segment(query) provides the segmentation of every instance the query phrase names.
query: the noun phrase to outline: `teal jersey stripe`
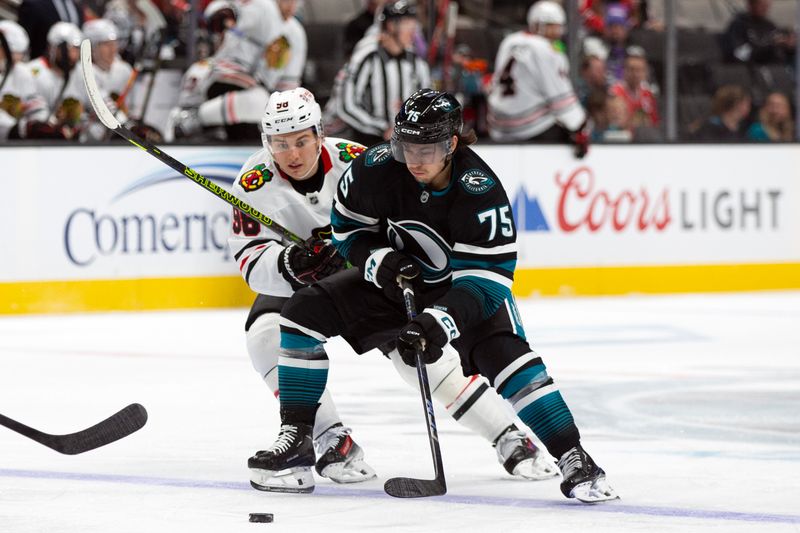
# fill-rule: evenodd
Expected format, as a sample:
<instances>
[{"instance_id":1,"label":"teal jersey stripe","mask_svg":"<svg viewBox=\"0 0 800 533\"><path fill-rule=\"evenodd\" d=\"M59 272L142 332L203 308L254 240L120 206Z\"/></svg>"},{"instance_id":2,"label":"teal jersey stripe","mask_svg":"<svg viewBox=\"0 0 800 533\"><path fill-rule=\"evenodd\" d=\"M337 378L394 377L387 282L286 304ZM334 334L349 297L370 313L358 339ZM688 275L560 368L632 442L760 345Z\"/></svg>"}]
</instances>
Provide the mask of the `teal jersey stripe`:
<instances>
[{"instance_id":1,"label":"teal jersey stripe","mask_svg":"<svg viewBox=\"0 0 800 533\"><path fill-rule=\"evenodd\" d=\"M295 350L311 350L319 347L322 343L318 340L310 336L293 334L294 333L281 332L280 337L280 346L282 349Z\"/></svg>"},{"instance_id":2,"label":"teal jersey stripe","mask_svg":"<svg viewBox=\"0 0 800 533\"><path fill-rule=\"evenodd\" d=\"M534 432L544 443L554 437L560 432L565 432L574 426L574 419L559 391L555 391L540 398L520 411L518 415Z\"/></svg>"},{"instance_id":3,"label":"teal jersey stripe","mask_svg":"<svg viewBox=\"0 0 800 533\"><path fill-rule=\"evenodd\" d=\"M540 364L525 369L513 376L503 388L501 395L506 399L513 397L518 392L524 388L528 384L535 381L545 381L547 377L546 368L544 364Z\"/></svg>"},{"instance_id":4,"label":"teal jersey stripe","mask_svg":"<svg viewBox=\"0 0 800 533\"><path fill-rule=\"evenodd\" d=\"M278 369L280 398L281 405L292 405L315 406L319 401L324 391L327 382L328 368L301 368L279 365Z\"/></svg>"},{"instance_id":5,"label":"teal jersey stripe","mask_svg":"<svg viewBox=\"0 0 800 533\"><path fill-rule=\"evenodd\" d=\"M507 298L511 298L511 293L509 289L503 285L495 282L488 279L475 276L465 276L454 280L453 287L463 288L467 290L475 296L483 305L484 318L489 318L494 314Z\"/></svg>"},{"instance_id":6,"label":"teal jersey stripe","mask_svg":"<svg viewBox=\"0 0 800 533\"><path fill-rule=\"evenodd\" d=\"M500 269L508 272L513 275L517 261L515 260L510 260L498 262L491 261L484 259L468 259L451 257L450 266L455 270L483 269L487 270L496 269Z\"/></svg>"}]
</instances>

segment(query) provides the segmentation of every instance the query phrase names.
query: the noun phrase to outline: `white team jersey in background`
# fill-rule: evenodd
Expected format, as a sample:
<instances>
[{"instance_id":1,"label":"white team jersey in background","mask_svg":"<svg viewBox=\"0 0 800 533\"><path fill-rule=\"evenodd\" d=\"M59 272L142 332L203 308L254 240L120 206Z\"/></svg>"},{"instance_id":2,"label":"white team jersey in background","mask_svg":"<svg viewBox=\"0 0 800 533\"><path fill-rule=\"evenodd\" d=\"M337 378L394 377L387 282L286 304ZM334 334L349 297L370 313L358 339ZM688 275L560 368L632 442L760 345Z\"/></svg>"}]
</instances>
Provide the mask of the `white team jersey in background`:
<instances>
[{"instance_id":1,"label":"white team jersey in background","mask_svg":"<svg viewBox=\"0 0 800 533\"><path fill-rule=\"evenodd\" d=\"M24 136L27 122L33 120L43 121L47 119L47 109L43 98L37 94L36 84L32 74L24 63L15 63L10 71L0 94L3 104L0 108L0 140L6 140L14 126L19 122L18 132Z\"/></svg>"},{"instance_id":2,"label":"white team jersey in background","mask_svg":"<svg viewBox=\"0 0 800 533\"><path fill-rule=\"evenodd\" d=\"M327 233L329 238L332 200L340 177L349 166L350 162L363 152L364 146L339 138L325 138L320 156L325 174L321 190L303 195L295 190L287 179L279 172L267 150L262 148L247 160L232 188L232 193L281 225L305 239L319 234L321 230ZM284 247L278 234L256 222L240 218L237 228L237 214L234 212L234 223L228 242L237 265L249 287L258 293L283 297L290 297L295 292L277 269L277 258Z\"/></svg>"},{"instance_id":3,"label":"white team jersey in background","mask_svg":"<svg viewBox=\"0 0 800 533\"><path fill-rule=\"evenodd\" d=\"M49 111L53 110L60 93L65 80L51 67L44 55L32 60L26 64L32 75L35 81L37 93L43 97Z\"/></svg>"},{"instance_id":4,"label":"white team jersey in background","mask_svg":"<svg viewBox=\"0 0 800 533\"><path fill-rule=\"evenodd\" d=\"M307 38L305 30L300 22L295 17L291 17L284 21L281 30L281 35L278 39L286 49L288 56L285 64L275 68L268 68L264 74L266 87L271 91L284 91L299 87L307 57Z\"/></svg>"},{"instance_id":5,"label":"white team jersey in background","mask_svg":"<svg viewBox=\"0 0 800 533\"><path fill-rule=\"evenodd\" d=\"M551 42L541 36L522 30L507 36L500 45L495 64L495 72L489 97L489 113L488 117L491 137L499 141L519 141L529 139L547 130L557 122L570 131L575 131L584 123L586 115L575 94L569 78L569 64L566 56L554 48Z\"/></svg>"}]
</instances>

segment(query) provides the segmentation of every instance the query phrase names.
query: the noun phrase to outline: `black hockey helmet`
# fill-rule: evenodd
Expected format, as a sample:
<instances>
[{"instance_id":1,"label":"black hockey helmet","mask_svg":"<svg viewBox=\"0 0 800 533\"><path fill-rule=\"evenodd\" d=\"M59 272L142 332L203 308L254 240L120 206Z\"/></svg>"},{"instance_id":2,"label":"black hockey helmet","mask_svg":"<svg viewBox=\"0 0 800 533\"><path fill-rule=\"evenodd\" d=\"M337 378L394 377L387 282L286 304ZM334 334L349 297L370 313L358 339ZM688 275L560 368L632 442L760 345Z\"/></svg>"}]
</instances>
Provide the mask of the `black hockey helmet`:
<instances>
[{"instance_id":1,"label":"black hockey helmet","mask_svg":"<svg viewBox=\"0 0 800 533\"><path fill-rule=\"evenodd\" d=\"M404 17L416 17L417 14L416 5L412 2L408 0L391 0L383 5L378 15L378 20L383 28L385 26L387 21L397 19Z\"/></svg>"},{"instance_id":2,"label":"black hockey helmet","mask_svg":"<svg viewBox=\"0 0 800 533\"><path fill-rule=\"evenodd\" d=\"M462 124L462 106L455 97L449 93L426 88L418 90L404 102L400 112L396 115L393 135L398 141L419 144L428 144L448 140L454 135L461 134Z\"/></svg>"},{"instance_id":3,"label":"black hockey helmet","mask_svg":"<svg viewBox=\"0 0 800 533\"><path fill-rule=\"evenodd\" d=\"M392 153L396 160L402 162L432 163L444 159L446 163L452 155L453 149L452 136L461 134L462 124L462 108L457 99L449 93L427 89L420 89L405 101L396 117L391 142ZM420 145L428 145L421 151L416 147Z\"/></svg>"}]
</instances>

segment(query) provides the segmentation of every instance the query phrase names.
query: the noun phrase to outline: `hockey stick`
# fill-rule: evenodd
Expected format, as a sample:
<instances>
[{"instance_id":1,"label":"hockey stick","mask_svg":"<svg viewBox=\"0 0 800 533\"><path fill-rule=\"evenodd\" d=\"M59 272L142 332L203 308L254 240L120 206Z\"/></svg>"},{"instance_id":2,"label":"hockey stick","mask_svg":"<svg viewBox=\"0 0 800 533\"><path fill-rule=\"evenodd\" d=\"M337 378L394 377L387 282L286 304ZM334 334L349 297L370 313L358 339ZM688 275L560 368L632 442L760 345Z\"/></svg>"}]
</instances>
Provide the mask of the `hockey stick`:
<instances>
[{"instance_id":1,"label":"hockey stick","mask_svg":"<svg viewBox=\"0 0 800 533\"><path fill-rule=\"evenodd\" d=\"M196 183L227 203L288 240L301 245L305 247L305 241L296 234L290 231L215 183L184 164L173 158L148 141L142 139L120 123L104 102L94 76L91 58L91 42L87 39L81 43L81 58L83 79L92 106L100 121L108 128L134 145L146 152Z\"/></svg>"},{"instance_id":2,"label":"hockey stick","mask_svg":"<svg viewBox=\"0 0 800 533\"><path fill-rule=\"evenodd\" d=\"M3 32L0 32L0 47L2 48L5 58L5 71L2 80L0 80L0 91L3 88L10 75L10 73L13 68L14 64L14 60L9 45Z\"/></svg>"},{"instance_id":3,"label":"hockey stick","mask_svg":"<svg viewBox=\"0 0 800 533\"><path fill-rule=\"evenodd\" d=\"M59 50L61 54L61 60L54 63L61 69L64 74L64 80L57 96L53 104L53 108L47 120L47 123L52 123L54 122L65 92L71 78L72 70L69 66L68 56L67 58L68 51L66 42L59 43Z\"/></svg>"},{"instance_id":4,"label":"hockey stick","mask_svg":"<svg viewBox=\"0 0 800 533\"><path fill-rule=\"evenodd\" d=\"M147 413L144 407L137 402L128 406L94 426L78 432L64 435L55 435L44 433L9 418L0 413L0 425L4 426L60 453L68 455L76 455L109 444L125 437L135 432L144 426L147 420Z\"/></svg>"},{"instance_id":5,"label":"hockey stick","mask_svg":"<svg viewBox=\"0 0 800 533\"><path fill-rule=\"evenodd\" d=\"M425 365L421 359L421 352L418 348L416 352L416 366L422 400L425 408L425 415L434 468L435 478L431 480L402 477L389 478L384 485L385 492L391 496L399 498L412 498L444 495L447 490L440 448L427 372ZM413 289L407 280L401 279L400 284L403 291L404 302L408 319L412 320L416 315L415 299Z\"/></svg>"}]
</instances>

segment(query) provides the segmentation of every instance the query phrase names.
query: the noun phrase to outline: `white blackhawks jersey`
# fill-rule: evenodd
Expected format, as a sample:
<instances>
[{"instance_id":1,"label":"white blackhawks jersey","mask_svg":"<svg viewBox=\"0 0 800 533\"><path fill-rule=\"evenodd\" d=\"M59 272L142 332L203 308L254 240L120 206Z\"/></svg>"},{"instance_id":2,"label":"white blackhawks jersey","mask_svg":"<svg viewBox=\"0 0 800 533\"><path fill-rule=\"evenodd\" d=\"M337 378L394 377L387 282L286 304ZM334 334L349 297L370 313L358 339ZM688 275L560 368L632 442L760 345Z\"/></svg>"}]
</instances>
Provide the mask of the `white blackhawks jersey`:
<instances>
[{"instance_id":1,"label":"white blackhawks jersey","mask_svg":"<svg viewBox=\"0 0 800 533\"><path fill-rule=\"evenodd\" d=\"M299 87L302 77L307 57L307 35L301 23L295 17L291 17L284 21L281 27L281 34L270 46L278 49L280 58L279 65L272 65L268 64L262 80L270 91L282 91L289 90Z\"/></svg>"},{"instance_id":2,"label":"white blackhawks jersey","mask_svg":"<svg viewBox=\"0 0 800 533\"><path fill-rule=\"evenodd\" d=\"M286 228L305 239L312 237L329 239L331 207L339 179L351 162L365 150L364 146L339 138L324 138L320 156L324 172L324 180L320 191L303 194L296 191L275 165L268 151L263 148L250 157L244 165L232 189L234 195ZM232 229L228 241L233 257L244 279L253 290L262 294L289 298L295 292L278 270L277 259L284 246L279 235L234 209Z\"/></svg>"},{"instance_id":3,"label":"white blackhawks jersey","mask_svg":"<svg viewBox=\"0 0 800 533\"><path fill-rule=\"evenodd\" d=\"M52 112L64 82L64 78L55 72L50 66L49 62L43 55L28 62L26 65L33 76L36 84L37 93L44 98L48 108Z\"/></svg>"},{"instance_id":4,"label":"white blackhawks jersey","mask_svg":"<svg viewBox=\"0 0 800 533\"><path fill-rule=\"evenodd\" d=\"M488 119L491 138L500 141L518 141L530 139L544 132L557 122L570 131L576 131L586 119L586 115L575 94L569 78L569 65L566 55L555 49L550 41L541 36L525 31L520 31L507 36L501 43L497 54L491 91L488 99L489 109Z\"/></svg>"},{"instance_id":5,"label":"white blackhawks jersey","mask_svg":"<svg viewBox=\"0 0 800 533\"><path fill-rule=\"evenodd\" d=\"M31 121L47 121L47 109L43 98L37 93L34 79L29 69L22 63L15 63L10 71L0 92L0 140L6 140L14 126L19 123L18 130L21 136L24 136L27 123Z\"/></svg>"}]
</instances>

